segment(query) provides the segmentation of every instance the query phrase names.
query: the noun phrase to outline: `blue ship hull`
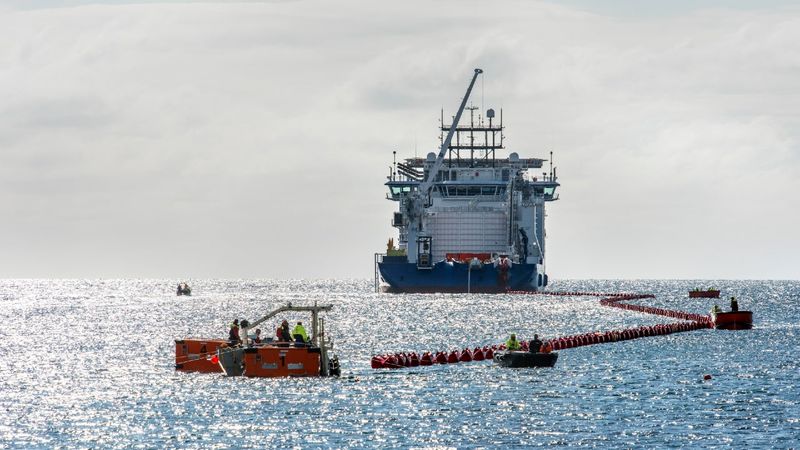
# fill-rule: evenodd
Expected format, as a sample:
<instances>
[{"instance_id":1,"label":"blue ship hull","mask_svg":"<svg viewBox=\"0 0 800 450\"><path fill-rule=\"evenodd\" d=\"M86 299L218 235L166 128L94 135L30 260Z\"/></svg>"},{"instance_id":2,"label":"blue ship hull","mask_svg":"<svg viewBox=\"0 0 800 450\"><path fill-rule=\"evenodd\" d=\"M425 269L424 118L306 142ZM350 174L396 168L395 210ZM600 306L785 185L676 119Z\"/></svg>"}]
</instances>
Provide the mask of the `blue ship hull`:
<instances>
[{"instance_id":1,"label":"blue ship hull","mask_svg":"<svg viewBox=\"0 0 800 450\"><path fill-rule=\"evenodd\" d=\"M404 261L386 261L394 258L385 258L383 262L378 263L381 278L389 285L388 292L421 293L438 293L442 292L463 293L468 292L468 264L462 263L441 261L433 265L432 269L418 269L415 263L410 263ZM503 272L491 265L485 265L480 268L473 268L469 276L469 292L478 293L500 293L508 291L533 291L547 283L546 277L538 274L536 264L514 264L507 272Z\"/></svg>"}]
</instances>

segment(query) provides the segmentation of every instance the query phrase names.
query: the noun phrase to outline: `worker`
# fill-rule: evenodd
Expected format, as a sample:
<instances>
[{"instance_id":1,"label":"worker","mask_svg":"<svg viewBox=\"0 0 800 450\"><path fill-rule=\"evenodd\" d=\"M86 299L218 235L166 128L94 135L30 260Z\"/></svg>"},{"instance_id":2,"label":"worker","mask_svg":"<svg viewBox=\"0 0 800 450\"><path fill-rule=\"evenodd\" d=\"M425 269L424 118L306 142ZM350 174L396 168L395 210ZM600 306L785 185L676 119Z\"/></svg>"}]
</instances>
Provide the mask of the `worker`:
<instances>
[{"instance_id":1,"label":"worker","mask_svg":"<svg viewBox=\"0 0 800 450\"><path fill-rule=\"evenodd\" d=\"M277 328L276 333L277 340L280 342L290 342L292 337L289 329L289 325L287 320L283 320L280 327Z\"/></svg>"},{"instance_id":2,"label":"worker","mask_svg":"<svg viewBox=\"0 0 800 450\"><path fill-rule=\"evenodd\" d=\"M295 339L295 343L299 343L304 344L308 342L308 337L305 329L302 324L302 322L298 321L297 324L292 331L292 335Z\"/></svg>"},{"instance_id":3,"label":"worker","mask_svg":"<svg viewBox=\"0 0 800 450\"><path fill-rule=\"evenodd\" d=\"M506 342L506 349L509 351L515 351L520 349L520 344L518 340L517 342L516 336L513 332L509 338Z\"/></svg>"},{"instance_id":4,"label":"worker","mask_svg":"<svg viewBox=\"0 0 800 450\"><path fill-rule=\"evenodd\" d=\"M257 328L255 331L255 334L250 336L251 339L254 344L261 344L262 342L261 333L261 329Z\"/></svg>"},{"instance_id":5,"label":"worker","mask_svg":"<svg viewBox=\"0 0 800 450\"><path fill-rule=\"evenodd\" d=\"M712 315L716 315L717 314L722 313L722 311L720 307L716 304L715 304L712 309L711 311Z\"/></svg>"},{"instance_id":6,"label":"worker","mask_svg":"<svg viewBox=\"0 0 800 450\"><path fill-rule=\"evenodd\" d=\"M539 353L543 344L541 340L539 340L538 335L539 334L535 334L534 339L529 342L529 347L528 351L531 353Z\"/></svg>"},{"instance_id":7,"label":"worker","mask_svg":"<svg viewBox=\"0 0 800 450\"><path fill-rule=\"evenodd\" d=\"M540 350L541 353L550 353L552 350L552 346L549 341L543 344Z\"/></svg>"},{"instance_id":8,"label":"worker","mask_svg":"<svg viewBox=\"0 0 800 450\"><path fill-rule=\"evenodd\" d=\"M239 336L239 319L234 319L233 323L230 325L229 336L229 345L235 345L240 344L241 340Z\"/></svg>"},{"instance_id":9,"label":"worker","mask_svg":"<svg viewBox=\"0 0 800 450\"><path fill-rule=\"evenodd\" d=\"M731 297L730 300L730 307L732 312L738 312L738 303L735 297Z\"/></svg>"}]
</instances>

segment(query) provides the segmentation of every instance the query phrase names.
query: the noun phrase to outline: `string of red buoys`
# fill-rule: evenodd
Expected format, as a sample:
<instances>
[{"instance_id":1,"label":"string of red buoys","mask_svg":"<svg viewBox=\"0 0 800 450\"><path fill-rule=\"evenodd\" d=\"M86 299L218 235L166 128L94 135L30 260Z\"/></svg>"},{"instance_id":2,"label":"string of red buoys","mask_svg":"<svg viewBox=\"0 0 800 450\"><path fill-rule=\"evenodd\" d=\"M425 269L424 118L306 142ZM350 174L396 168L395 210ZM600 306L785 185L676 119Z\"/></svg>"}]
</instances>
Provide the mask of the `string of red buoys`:
<instances>
[{"instance_id":1,"label":"string of red buoys","mask_svg":"<svg viewBox=\"0 0 800 450\"><path fill-rule=\"evenodd\" d=\"M549 344L554 351L586 346L690 331L714 327L710 316L622 302L656 297L651 294L646 294L575 292L538 292L537 295L566 296L590 296L603 297L600 301L600 305L685 320L689 322L677 322L601 332L592 332L555 338L544 342L544 346ZM420 355L415 352L374 355L371 360L371 368L376 369L393 369L409 367L428 366L436 364L452 364L475 361L491 360L496 350L505 350L505 344L494 344L494 345L457 350L430 352L426 351ZM531 294L528 292L510 291L509 294ZM522 349L527 350L528 342L521 342Z\"/></svg>"}]
</instances>

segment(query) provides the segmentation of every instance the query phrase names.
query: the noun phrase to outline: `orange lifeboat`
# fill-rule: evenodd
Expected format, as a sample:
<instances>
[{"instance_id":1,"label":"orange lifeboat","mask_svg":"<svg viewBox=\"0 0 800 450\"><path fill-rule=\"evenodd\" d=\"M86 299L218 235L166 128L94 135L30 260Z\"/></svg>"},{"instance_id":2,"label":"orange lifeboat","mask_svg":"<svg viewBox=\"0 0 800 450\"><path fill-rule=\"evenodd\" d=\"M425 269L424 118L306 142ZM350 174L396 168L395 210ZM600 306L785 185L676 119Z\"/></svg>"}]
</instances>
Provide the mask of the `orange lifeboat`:
<instances>
[{"instance_id":1,"label":"orange lifeboat","mask_svg":"<svg viewBox=\"0 0 800 450\"><path fill-rule=\"evenodd\" d=\"M193 339L187 339L175 340L175 369L179 371L188 372L217 373L222 371L217 362L212 362L213 357L216 356L218 348L227 346L227 341L223 340L201 339Z\"/></svg>"}]
</instances>

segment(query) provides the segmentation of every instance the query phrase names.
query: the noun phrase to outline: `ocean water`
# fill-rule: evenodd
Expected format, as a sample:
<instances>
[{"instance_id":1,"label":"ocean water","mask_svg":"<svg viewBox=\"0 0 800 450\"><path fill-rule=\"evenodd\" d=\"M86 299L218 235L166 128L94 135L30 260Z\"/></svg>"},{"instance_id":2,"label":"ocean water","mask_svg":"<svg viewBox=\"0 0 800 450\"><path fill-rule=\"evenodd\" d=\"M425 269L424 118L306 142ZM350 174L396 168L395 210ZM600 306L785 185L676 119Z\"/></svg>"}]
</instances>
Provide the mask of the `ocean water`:
<instances>
[{"instance_id":1,"label":"ocean water","mask_svg":"<svg viewBox=\"0 0 800 450\"><path fill-rule=\"evenodd\" d=\"M638 303L706 314L715 300L686 298L692 287L715 287L739 299L740 308L754 311L755 329L747 331L704 330L563 350L553 369L504 369L482 362L387 371L370 369L370 356L378 353L453 349L499 343L514 331L524 339L536 333L545 338L665 322L670 319L600 306L597 298L530 295L397 295L372 293L372 281L189 280L194 296L175 297L175 280L1 280L0 293L0 448L521 448L545 446L616 448L800 448L800 312L800 281L556 281L549 287L554 290L654 293L658 297ZM319 302L335 305L325 324L342 364L343 377L320 379L250 379L174 372L174 339L189 337L225 337L232 318L254 318L289 301L295 304ZM264 327L270 336L276 323ZM288 315L290 321L305 317Z\"/></svg>"}]
</instances>

